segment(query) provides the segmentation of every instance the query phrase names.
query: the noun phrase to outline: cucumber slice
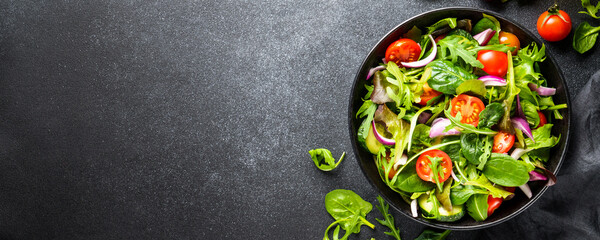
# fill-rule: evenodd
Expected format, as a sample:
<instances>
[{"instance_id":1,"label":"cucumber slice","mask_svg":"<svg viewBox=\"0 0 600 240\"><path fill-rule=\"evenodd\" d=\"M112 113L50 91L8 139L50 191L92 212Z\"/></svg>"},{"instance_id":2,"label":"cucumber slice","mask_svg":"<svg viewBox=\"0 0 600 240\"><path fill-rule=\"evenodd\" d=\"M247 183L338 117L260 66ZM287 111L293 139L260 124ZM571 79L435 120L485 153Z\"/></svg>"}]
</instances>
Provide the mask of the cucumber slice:
<instances>
[{"instance_id":1,"label":"cucumber slice","mask_svg":"<svg viewBox=\"0 0 600 240\"><path fill-rule=\"evenodd\" d=\"M462 218L465 214L464 210L463 205L452 205L452 211L448 211L440 205L438 208L439 213L439 217L435 219L442 222L453 222L458 220ZM423 193L418 199L418 204L422 211L425 216L433 216L432 211L435 204L429 199L429 195Z\"/></svg>"},{"instance_id":2,"label":"cucumber slice","mask_svg":"<svg viewBox=\"0 0 600 240\"><path fill-rule=\"evenodd\" d=\"M373 132L372 124L368 124L372 127L369 127L369 130L366 138L365 141L367 148L371 153L377 155L382 144L378 141Z\"/></svg>"}]
</instances>

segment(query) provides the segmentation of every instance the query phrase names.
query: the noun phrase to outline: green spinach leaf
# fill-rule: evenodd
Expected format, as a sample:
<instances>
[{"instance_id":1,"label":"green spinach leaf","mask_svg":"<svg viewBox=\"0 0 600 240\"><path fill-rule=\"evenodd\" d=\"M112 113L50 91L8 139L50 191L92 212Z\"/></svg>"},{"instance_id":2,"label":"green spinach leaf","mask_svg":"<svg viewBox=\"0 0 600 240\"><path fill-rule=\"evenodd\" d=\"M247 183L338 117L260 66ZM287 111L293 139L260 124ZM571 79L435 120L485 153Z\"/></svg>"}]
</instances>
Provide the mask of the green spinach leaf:
<instances>
[{"instance_id":1,"label":"green spinach leaf","mask_svg":"<svg viewBox=\"0 0 600 240\"><path fill-rule=\"evenodd\" d=\"M325 208L336 221L340 221L339 224L345 231L355 233L360 232L360 226L364 224L374 229L374 225L367 221L365 217L372 209L372 205L368 202L364 201L359 195L350 190L341 189L337 189L328 193L325 197Z\"/></svg>"},{"instance_id":2,"label":"green spinach leaf","mask_svg":"<svg viewBox=\"0 0 600 240\"><path fill-rule=\"evenodd\" d=\"M432 189L436 186L433 182L424 181L417 175L416 168L416 161L409 161L398 174L396 182L394 183L394 187L402 191L409 192L424 192Z\"/></svg>"},{"instance_id":3,"label":"green spinach leaf","mask_svg":"<svg viewBox=\"0 0 600 240\"><path fill-rule=\"evenodd\" d=\"M454 65L451 61L440 60L436 60L426 65L432 69L431 78L427 81L429 86L433 89L441 92L446 94L453 95L456 93L456 88L459 86L465 81L478 78L477 76L464 69Z\"/></svg>"},{"instance_id":4,"label":"green spinach leaf","mask_svg":"<svg viewBox=\"0 0 600 240\"><path fill-rule=\"evenodd\" d=\"M595 27L591 26L588 22L582 22L575 31L573 39L573 47L576 51L580 53L584 53L591 49L595 44L600 31L600 27Z\"/></svg>"},{"instance_id":5,"label":"green spinach leaf","mask_svg":"<svg viewBox=\"0 0 600 240\"><path fill-rule=\"evenodd\" d=\"M496 153L492 153L490 158L483 169L483 173L490 181L503 186L515 187L520 186L528 182L529 178L529 175L525 166L510 156L503 154Z\"/></svg>"},{"instance_id":6,"label":"green spinach leaf","mask_svg":"<svg viewBox=\"0 0 600 240\"><path fill-rule=\"evenodd\" d=\"M479 115L480 120L479 118L478 128L490 128L494 125L503 117L504 111L504 107L499 103L490 103Z\"/></svg>"},{"instance_id":7,"label":"green spinach leaf","mask_svg":"<svg viewBox=\"0 0 600 240\"><path fill-rule=\"evenodd\" d=\"M445 28L448 27L452 29L454 29L457 25L457 19L455 18L447 18L440 20L427 28L427 35L439 29Z\"/></svg>"},{"instance_id":8,"label":"green spinach leaf","mask_svg":"<svg viewBox=\"0 0 600 240\"><path fill-rule=\"evenodd\" d=\"M551 131L553 124L548 123L536 129L532 130L532 134L535 139L526 138L525 141L527 149L533 149L550 148L554 146L559 142L559 138L551 135Z\"/></svg>"},{"instance_id":9,"label":"green spinach leaf","mask_svg":"<svg viewBox=\"0 0 600 240\"><path fill-rule=\"evenodd\" d=\"M480 97L484 97L486 94L487 90L483 82L483 81L476 79L471 79L473 80L468 80L459 85L456 90L456 94L459 95L465 93L476 96Z\"/></svg>"},{"instance_id":10,"label":"green spinach leaf","mask_svg":"<svg viewBox=\"0 0 600 240\"><path fill-rule=\"evenodd\" d=\"M488 190L478 187L471 185L464 185L460 184L455 187L454 187L450 193L450 198L453 205L461 205L465 203L472 195L477 194L488 194Z\"/></svg>"},{"instance_id":11,"label":"green spinach leaf","mask_svg":"<svg viewBox=\"0 0 600 240\"><path fill-rule=\"evenodd\" d=\"M522 109L528 123L532 126L537 127L540 122L540 118L537 111L537 106L534 104L526 100L521 100L523 101L520 101Z\"/></svg>"},{"instance_id":12,"label":"green spinach leaf","mask_svg":"<svg viewBox=\"0 0 600 240\"><path fill-rule=\"evenodd\" d=\"M471 196L467 202L466 201L467 210L469 214L474 220L479 221L483 221L488 217L487 214L488 204L487 202L488 194L476 194L472 196Z\"/></svg>"},{"instance_id":13,"label":"green spinach leaf","mask_svg":"<svg viewBox=\"0 0 600 240\"><path fill-rule=\"evenodd\" d=\"M490 194L494 197L498 198L499 197L505 198L513 194L513 193L507 191L494 186L485 176L486 175L481 175L476 178L476 179L465 182L464 185L471 186L475 186L483 188L489 191L489 195ZM475 168L470 168L473 169Z\"/></svg>"},{"instance_id":14,"label":"green spinach leaf","mask_svg":"<svg viewBox=\"0 0 600 240\"><path fill-rule=\"evenodd\" d=\"M473 133L461 134L461 152L464 157L472 164L477 165L480 163L479 157L483 154L483 143L480 138L478 134Z\"/></svg>"}]
</instances>

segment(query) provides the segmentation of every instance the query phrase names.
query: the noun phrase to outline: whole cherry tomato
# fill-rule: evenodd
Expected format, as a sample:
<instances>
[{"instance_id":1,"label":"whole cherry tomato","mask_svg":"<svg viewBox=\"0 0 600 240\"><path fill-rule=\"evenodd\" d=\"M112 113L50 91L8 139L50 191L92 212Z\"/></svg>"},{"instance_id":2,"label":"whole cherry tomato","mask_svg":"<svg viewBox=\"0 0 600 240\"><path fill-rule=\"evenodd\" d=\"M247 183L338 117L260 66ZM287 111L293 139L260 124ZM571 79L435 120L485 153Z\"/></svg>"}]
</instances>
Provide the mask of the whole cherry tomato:
<instances>
[{"instance_id":1,"label":"whole cherry tomato","mask_svg":"<svg viewBox=\"0 0 600 240\"><path fill-rule=\"evenodd\" d=\"M544 114L540 111L538 111L538 113L540 120L539 125L537 126L538 128L541 127L547 123L547 119Z\"/></svg>"},{"instance_id":2,"label":"whole cherry tomato","mask_svg":"<svg viewBox=\"0 0 600 240\"><path fill-rule=\"evenodd\" d=\"M515 47L515 50L512 51L513 56L517 54L520 48L520 42L518 38L514 34L507 32L501 31L499 34L499 41L501 44L505 44L509 46L510 47Z\"/></svg>"},{"instance_id":3,"label":"whole cherry tomato","mask_svg":"<svg viewBox=\"0 0 600 240\"><path fill-rule=\"evenodd\" d=\"M386 51L385 58L387 62L391 61L400 66L400 62L410 62L418 60L421 53L421 47L413 40L405 38L402 38L389 45Z\"/></svg>"},{"instance_id":4,"label":"whole cherry tomato","mask_svg":"<svg viewBox=\"0 0 600 240\"><path fill-rule=\"evenodd\" d=\"M555 41L559 41L567 37L571 31L572 25L570 16L565 12L559 9L557 4L555 4L545 12L540 15L537 21L537 30L541 37L548 41L554 42Z\"/></svg>"},{"instance_id":5,"label":"whole cherry tomato","mask_svg":"<svg viewBox=\"0 0 600 240\"><path fill-rule=\"evenodd\" d=\"M498 51L490 50L482 50L478 52L477 60L483 64L484 66L482 70L491 75L502 77L506 75L508 68L508 58L506 53Z\"/></svg>"}]
</instances>

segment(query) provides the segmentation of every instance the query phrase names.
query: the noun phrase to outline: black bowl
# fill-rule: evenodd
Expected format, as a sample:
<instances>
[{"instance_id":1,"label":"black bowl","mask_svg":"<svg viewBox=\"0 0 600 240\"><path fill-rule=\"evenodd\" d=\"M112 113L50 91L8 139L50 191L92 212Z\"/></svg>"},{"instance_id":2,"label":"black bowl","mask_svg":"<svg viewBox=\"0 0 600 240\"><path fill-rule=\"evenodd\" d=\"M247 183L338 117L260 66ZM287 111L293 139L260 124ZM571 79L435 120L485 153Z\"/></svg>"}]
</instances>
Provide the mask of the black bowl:
<instances>
[{"instance_id":1,"label":"black bowl","mask_svg":"<svg viewBox=\"0 0 600 240\"><path fill-rule=\"evenodd\" d=\"M355 119L356 113L362 103L361 99L366 92L365 85L365 80L369 69L378 65L385 55L385 51L388 45L400 38L403 33L416 26L422 29L444 18L451 17L472 19L474 23L482 18L482 13L493 16L499 20L503 30L514 33L520 40L522 48L535 41L540 48L543 42L536 36L520 25L494 12L473 8L453 7L439 9L423 13L411 18L397 26L383 37L373 48L365 58L356 75L350 96L348 118L349 116L349 127L353 149L363 173L384 199L405 216L423 224L433 227L456 230L469 230L485 228L504 222L517 215L533 204L546 190L545 182L537 181L528 183L534 195L529 199L522 194L517 194L511 201L505 201L496 212L483 222L478 222L467 216L456 222L449 223L426 219L421 217L413 218L410 211L410 205L403 201L401 197L387 186L380 177L373 160L372 154L358 145L357 138L357 130L362 120ZM550 159L545 166L556 175L566 154L569 137L570 120L571 114L569 108L560 111L565 119L554 121L553 134L561 136L559 144L552 149ZM540 64L540 70L548 82L548 85L557 89L554 101L558 104L566 103L570 107L569 97L566 84L562 73L550 52L546 49L546 60Z\"/></svg>"}]
</instances>

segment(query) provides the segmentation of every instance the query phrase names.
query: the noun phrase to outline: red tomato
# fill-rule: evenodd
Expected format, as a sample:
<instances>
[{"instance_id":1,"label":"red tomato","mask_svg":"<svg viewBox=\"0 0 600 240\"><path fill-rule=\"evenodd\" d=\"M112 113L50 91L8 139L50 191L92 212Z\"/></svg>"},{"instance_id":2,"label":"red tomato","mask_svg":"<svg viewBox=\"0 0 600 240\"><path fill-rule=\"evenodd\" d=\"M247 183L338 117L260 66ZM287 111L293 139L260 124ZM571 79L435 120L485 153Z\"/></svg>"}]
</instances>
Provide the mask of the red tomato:
<instances>
[{"instance_id":1,"label":"red tomato","mask_svg":"<svg viewBox=\"0 0 600 240\"><path fill-rule=\"evenodd\" d=\"M439 41L447 36L447 34L443 34L438 36L434 39L435 43L436 43L440 42Z\"/></svg>"},{"instance_id":2,"label":"red tomato","mask_svg":"<svg viewBox=\"0 0 600 240\"><path fill-rule=\"evenodd\" d=\"M489 50L483 50L478 52L477 60L483 64L484 66L482 70L491 75L502 77L506 75L508 68L508 59L507 54L499 51Z\"/></svg>"},{"instance_id":3,"label":"red tomato","mask_svg":"<svg viewBox=\"0 0 600 240\"><path fill-rule=\"evenodd\" d=\"M565 12L559 9L555 3L549 10L545 12L540 15L537 21L537 30L541 37L548 41L554 42L555 41L559 41L567 37L571 31L572 25L570 16Z\"/></svg>"},{"instance_id":4,"label":"red tomato","mask_svg":"<svg viewBox=\"0 0 600 240\"><path fill-rule=\"evenodd\" d=\"M439 182L443 182L448 179L451 175L452 169L452 162L449 156L444 152L435 148L434 150L430 150L421 154L417 160L416 166L416 170L418 175L422 180L437 183L432 173L432 170L430 166L431 162L430 158L441 158L440 166L442 167L442 171L438 173L438 178Z\"/></svg>"},{"instance_id":5,"label":"red tomato","mask_svg":"<svg viewBox=\"0 0 600 240\"><path fill-rule=\"evenodd\" d=\"M420 95L421 100L418 104L422 105L423 106L427 105L427 102L432 99L442 94L442 93L433 89L426 83L423 86L423 92L421 96Z\"/></svg>"},{"instance_id":6,"label":"red tomato","mask_svg":"<svg viewBox=\"0 0 600 240\"><path fill-rule=\"evenodd\" d=\"M514 144L515 140L515 136L516 135L503 132L498 132L494 137L492 152L495 153L506 153L511 149Z\"/></svg>"},{"instance_id":7,"label":"red tomato","mask_svg":"<svg viewBox=\"0 0 600 240\"><path fill-rule=\"evenodd\" d=\"M458 112L462 113L461 114L461 123L470 124L476 127L479 121L479 114L485 107L484 103L478 98L474 97L465 94L461 94L451 100L451 115L455 118Z\"/></svg>"},{"instance_id":8,"label":"red tomato","mask_svg":"<svg viewBox=\"0 0 600 240\"><path fill-rule=\"evenodd\" d=\"M538 111L539 119L540 117L540 122L538 126L537 126L538 128L541 127L547 123L547 119L544 114L540 111Z\"/></svg>"},{"instance_id":9,"label":"red tomato","mask_svg":"<svg viewBox=\"0 0 600 240\"><path fill-rule=\"evenodd\" d=\"M392 168L390 170L388 174L388 178L391 180L396 174L397 170L392 166ZM386 153L386 157L385 158L387 161L389 163L391 159L391 155L388 153L390 152ZM385 172L385 166L383 165L381 165L381 170L382 168Z\"/></svg>"},{"instance_id":10,"label":"red tomato","mask_svg":"<svg viewBox=\"0 0 600 240\"><path fill-rule=\"evenodd\" d=\"M386 51L385 58L387 62L391 61L400 66L400 62L410 62L418 60L419 56L421 53L421 47L414 41L410 39L403 38L396 41L390 45L388 47Z\"/></svg>"},{"instance_id":11,"label":"red tomato","mask_svg":"<svg viewBox=\"0 0 600 240\"><path fill-rule=\"evenodd\" d=\"M515 55L517 54L520 48L520 42L518 38L514 34L507 32L501 31L499 34L499 41L501 44L505 44L509 46L510 47L515 47L515 50L512 51L512 54Z\"/></svg>"},{"instance_id":12,"label":"red tomato","mask_svg":"<svg viewBox=\"0 0 600 240\"><path fill-rule=\"evenodd\" d=\"M493 195L488 195L487 203L488 203L487 215L489 216L500 206L503 201L503 199L501 198L495 198L491 196ZM511 192L513 192L515 191L515 187L504 187L504 190Z\"/></svg>"}]
</instances>

